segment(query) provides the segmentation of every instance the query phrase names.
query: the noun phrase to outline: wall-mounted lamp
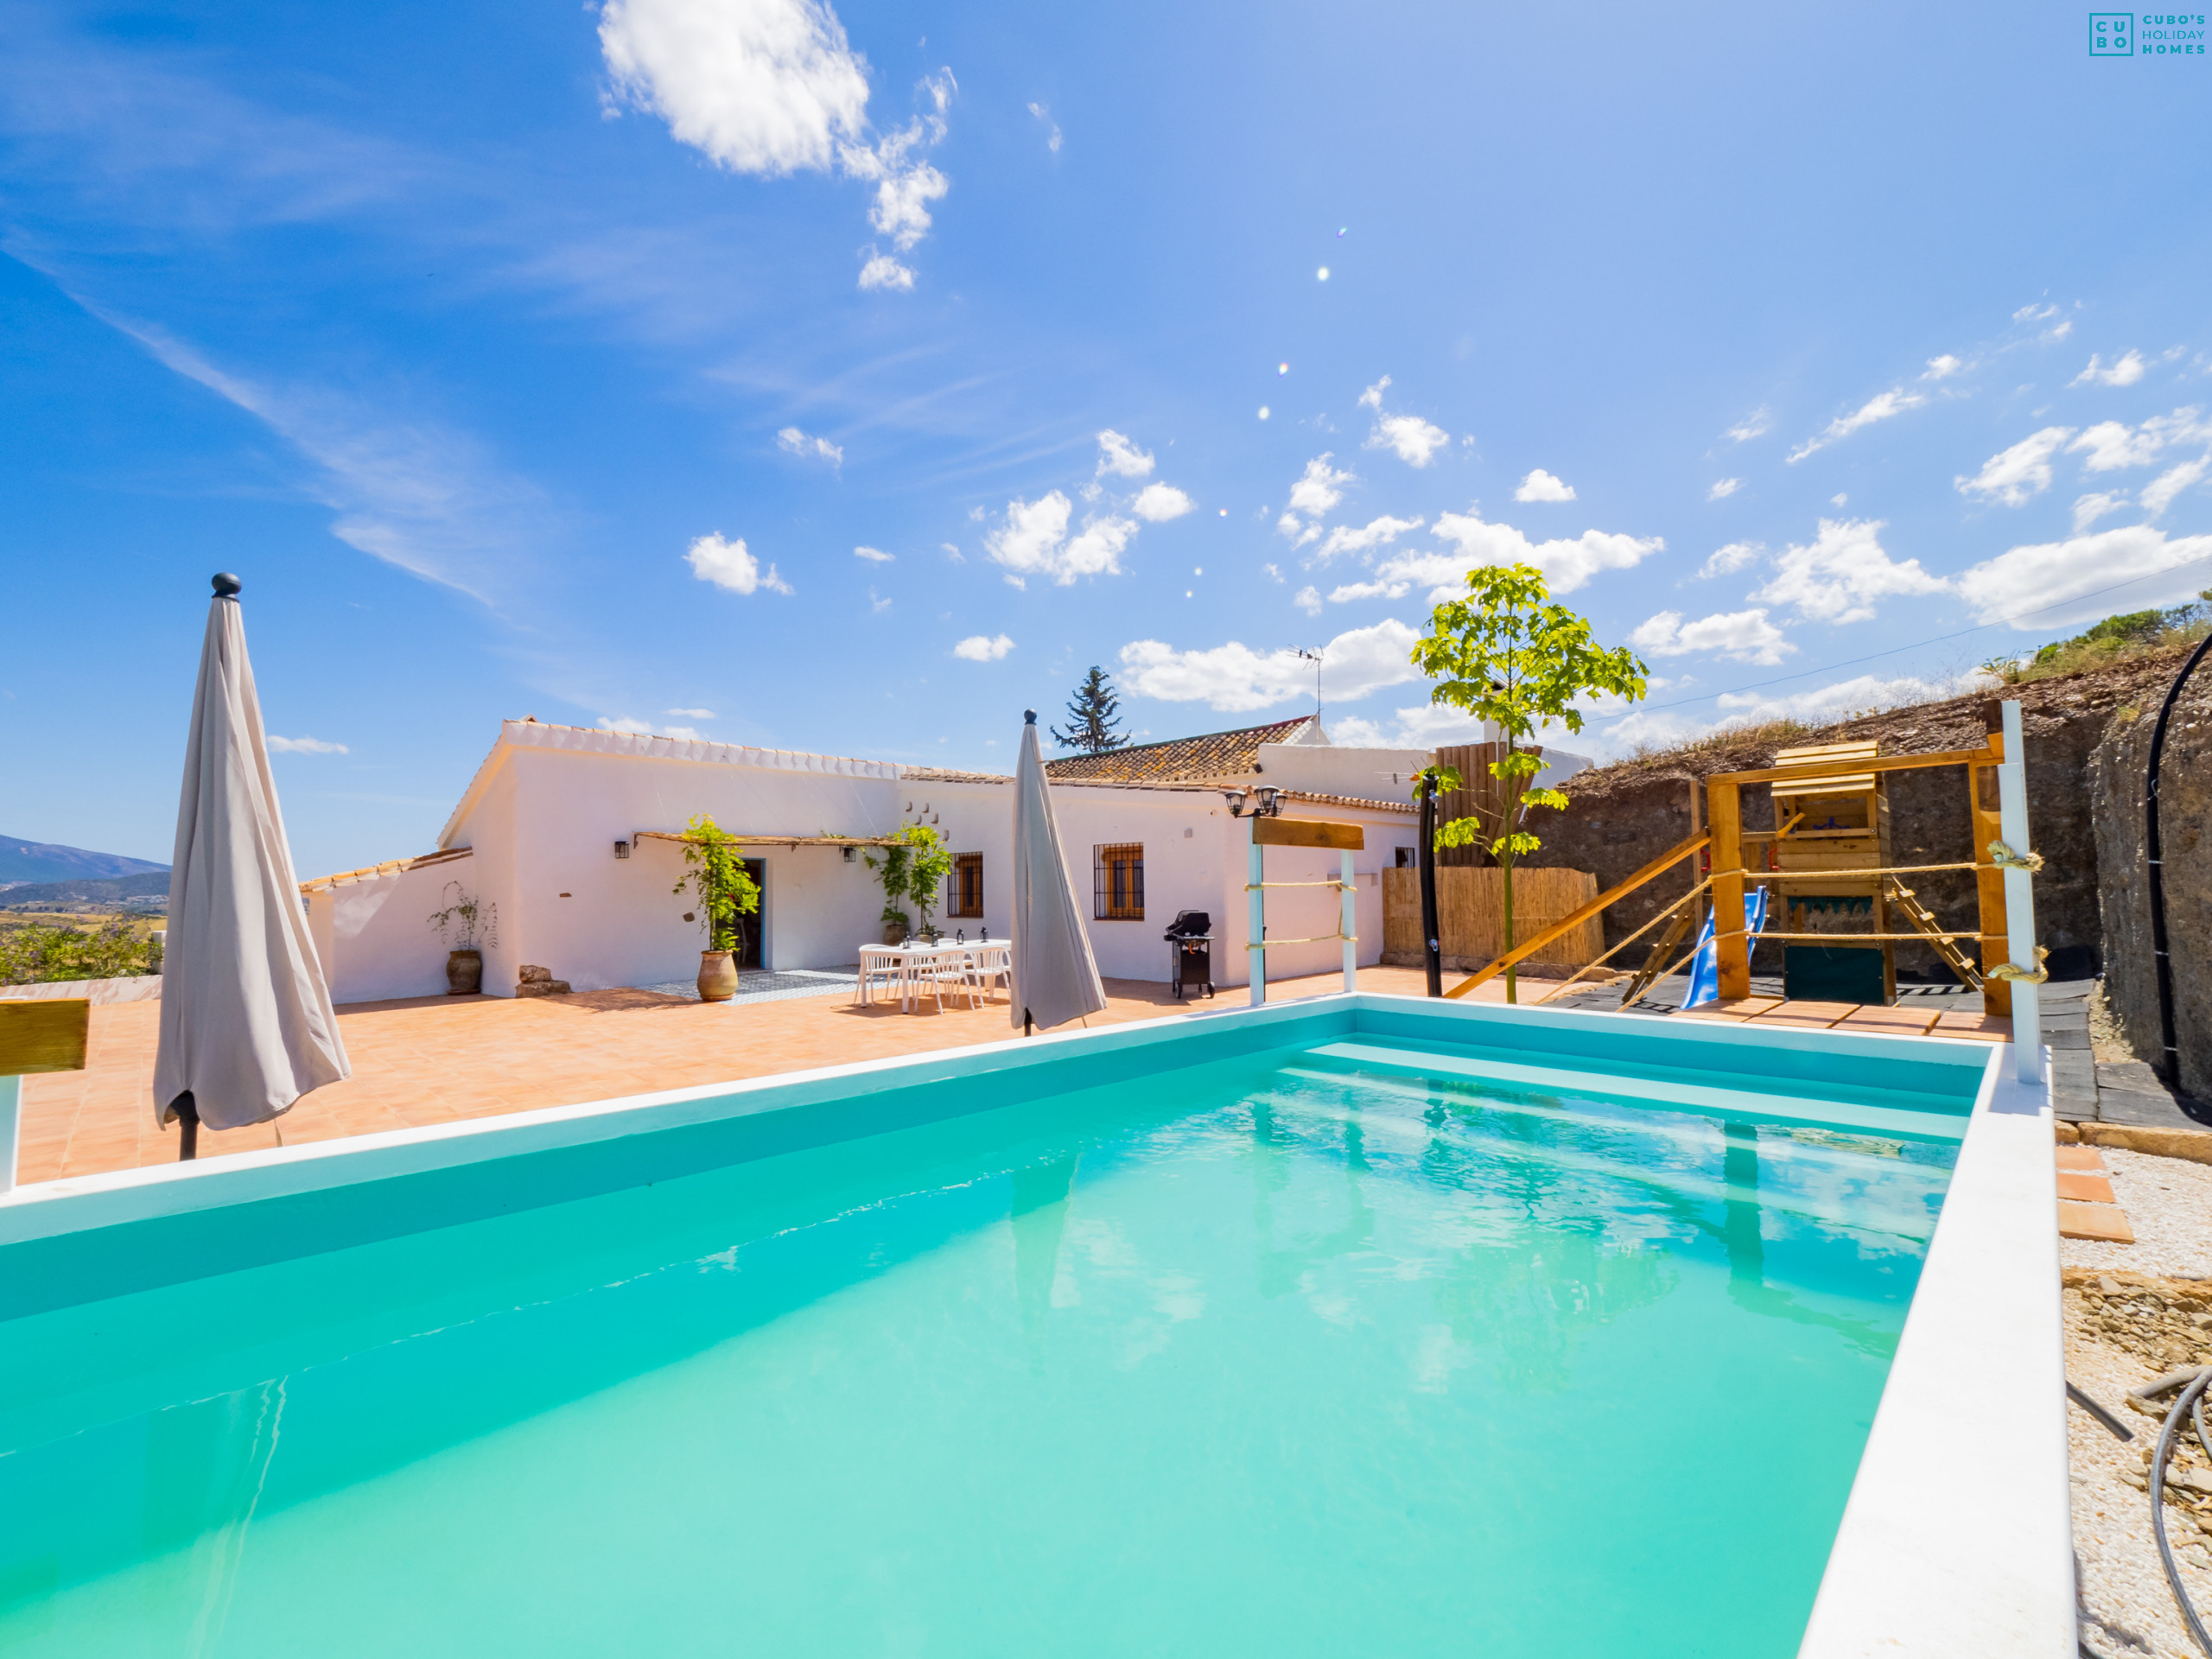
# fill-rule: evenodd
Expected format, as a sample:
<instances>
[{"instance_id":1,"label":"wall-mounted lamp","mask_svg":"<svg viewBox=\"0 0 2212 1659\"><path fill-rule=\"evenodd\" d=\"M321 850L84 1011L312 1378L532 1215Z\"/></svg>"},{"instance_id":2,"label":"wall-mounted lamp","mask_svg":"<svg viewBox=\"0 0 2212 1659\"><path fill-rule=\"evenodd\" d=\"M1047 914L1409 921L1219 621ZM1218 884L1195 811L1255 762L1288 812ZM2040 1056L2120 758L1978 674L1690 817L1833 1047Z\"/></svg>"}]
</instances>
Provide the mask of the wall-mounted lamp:
<instances>
[{"instance_id":1,"label":"wall-mounted lamp","mask_svg":"<svg viewBox=\"0 0 2212 1659\"><path fill-rule=\"evenodd\" d=\"M842 858L843 862L849 864L857 861L857 849L849 846L842 849Z\"/></svg>"},{"instance_id":2,"label":"wall-mounted lamp","mask_svg":"<svg viewBox=\"0 0 2212 1659\"><path fill-rule=\"evenodd\" d=\"M617 839L613 843L613 854L616 860L627 860L631 855L631 842L626 839Z\"/></svg>"},{"instance_id":3,"label":"wall-mounted lamp","mask_svg":"<svg viewBox=\"0 0 2212 1659\"><path fill-rule=\"evenodd\" d=\"M1278 816L1281 810L1282 792L1277 786L1262 785L1255 791L1260 798L1259 811L1265 816Z\"/></svg>"},{"instance_id":4,"label":"wall-mounted lamp","mask_svg":"<svg viewBox=\"0 0 2212 1659\"><path fill-rule=\"evenodd\" d=\"M1247 791L1241 789L1232 789L1224 791L1224 798L1233 818L1240 819L1244 816L1247 799Z\"/></svg>"}]
</instances>

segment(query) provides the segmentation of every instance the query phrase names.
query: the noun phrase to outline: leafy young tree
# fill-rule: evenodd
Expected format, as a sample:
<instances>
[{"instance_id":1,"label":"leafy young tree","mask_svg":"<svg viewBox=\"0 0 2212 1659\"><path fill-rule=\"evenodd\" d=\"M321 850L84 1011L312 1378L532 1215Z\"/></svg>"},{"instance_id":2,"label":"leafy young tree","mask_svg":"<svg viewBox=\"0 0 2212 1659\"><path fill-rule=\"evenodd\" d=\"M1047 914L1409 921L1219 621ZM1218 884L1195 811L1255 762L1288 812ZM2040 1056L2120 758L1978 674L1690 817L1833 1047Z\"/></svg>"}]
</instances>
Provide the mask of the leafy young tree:
<instances>
[{"instance_id":1,"label":"leafy young tree","mask_svg":"<svg viewBox=\"0 0 2212 1659\"><path fill-rule=\"evenodd\" d=\"M1629 649L1598 646L1588 620L1551 600L1543 575L1535 566L1478 566L1465 577L1470 597L1448 601L1433 609L1428 632L1416 643L1410 661L1433 681L1432 702L1452 706L1497 727L1506 752L1487 768L1499 785L1500 807L1489 815L1454 820L1438 830L1438 846L1483 845L1503 870L1504 944L1509 953L1514 946L1513 871L1516 858L1539 849L1541 840L1519 826L1528 807L1566 808L1568 798L1558 789L1529 786L1542 763L1523 746L1548 722L1579 733L1585 721L1577 703L1596 695L1611 695L1633 702L1647 695L1649 670ZM1506 970L1508 1001L1518 1001L1515 969Z\"/></svg>"},{"instance_id":2,"label":"leafy young tree","mask_svg":"<svg viewBox=\"0 0 2212 1659\"><path fill-rule=\"evenodd\" d=\"M952 868L953 855L941 834L935 828L918 823L901 825L880 859L871 854L865 856L869 868L879 871L887 899L881 920L910 928L912 921L898 901L910 899L920 913L922 926L927 928L944 879Z\"/></svg>"},{"instance_id":3,"label":"leafy young tree","mask_svg":"<svg viewBox=\"0 0 2212 1659\"><path fill-rule=\"evenodd\" d=\"M1093 665L1076 690L1067 709L1070 727L1065 731L1054 727L1051 734L1057 745L1092 756L1127 747L1130 740L1118 732L1118 696L1101 667Z\"/></svg>"},{"instance_id":4,"label":"leafy young tree","mask_svg":"<svg viewBox=\"0 0 2212 1659\"><path fill-rule=\"evenodd\" d=\"M711 950L726 951L738 949L739 916L757 913L760 892L735 849L739 844L708 815L697 815L687 823L683 847L687 872L671 891L681 895L689 887L697 893L696 912Z\"/></svg>"}]
</instances>

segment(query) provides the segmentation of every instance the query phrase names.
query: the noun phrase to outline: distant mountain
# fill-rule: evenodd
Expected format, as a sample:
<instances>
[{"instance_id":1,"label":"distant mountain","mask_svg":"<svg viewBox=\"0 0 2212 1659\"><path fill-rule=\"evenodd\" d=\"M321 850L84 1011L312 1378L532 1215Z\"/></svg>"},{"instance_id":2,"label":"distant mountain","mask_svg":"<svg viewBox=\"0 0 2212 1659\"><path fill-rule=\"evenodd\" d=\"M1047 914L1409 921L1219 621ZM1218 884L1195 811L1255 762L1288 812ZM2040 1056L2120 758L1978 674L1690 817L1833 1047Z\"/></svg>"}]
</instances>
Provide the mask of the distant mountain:
<instances>
[{"instance_id":1,"label":"distant mountain","mask_svg":"<svg viewBox=\"0 0 2212 1659\"><path fill-rule=\"evenodd\" d=\"M29 882L48 883L166 873L168 866L138 859L63 846L0 837L0 885Z\"/></svg>"},{"instance_id":2,"label":"distant mountain","mask_svg":"<svg viewBox=\"0 0 2212 1659\"><path fill-rule=\"evenodd\" d=\"M165 907L169 888L169 874L165 869L114 878L94 878L53 883L0 884L0 910L41 905L127 905L135 909Z\"/></svg>"}]
</instances>

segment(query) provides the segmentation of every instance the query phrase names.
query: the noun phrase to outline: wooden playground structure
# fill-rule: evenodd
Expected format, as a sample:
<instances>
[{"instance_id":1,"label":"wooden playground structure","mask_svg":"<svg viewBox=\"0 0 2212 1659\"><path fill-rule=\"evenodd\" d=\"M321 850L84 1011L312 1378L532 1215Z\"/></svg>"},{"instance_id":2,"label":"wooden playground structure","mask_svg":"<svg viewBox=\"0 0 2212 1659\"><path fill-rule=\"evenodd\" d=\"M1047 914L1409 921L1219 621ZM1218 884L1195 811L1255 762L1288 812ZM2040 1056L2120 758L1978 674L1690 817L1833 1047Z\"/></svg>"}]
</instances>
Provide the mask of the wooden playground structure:
<instances>
[{"instance_id":1,"label":"wooden playground structure","mask_svg":"<svg viewBox=\"0 0 2212 1659\"><path fill-rule=\"evenodd\" d=\"M2015 841L2025 843L2024 768L2005 766L2007 725L2018 741L2018 704L1985 704L1986 741L1982 748L1885 757L1872 741L1778 752L1774 767L1708 775L1693 793L1694 833L1615 887L1525 939L1446 994L1462 997L1679 865L1703 855L1704 872L1685 894L1578 971L1579 979L1643 941L1646 957L1630 977L1620 1005L1627 1007L1657 982L1690 965L1709 905L1719 988L1711 1007L1749 999L1753 937L1805 950L1807 988L1850 981L1871 995L1805 1000L1878 1005L1895 1002L1894 945L1900 942L1926 943L1962 982L1981 992L1986 1015L2010 1020L2018 985L2030 996L2044 976L2031 938L2014 944L2011 912L2018 909L2024 935L2033 931L2027 878L2040 860L2005 844L2005 819L2016 818ZM1972 859L1906 867L1891 863L1885 780L1897 771L1963 767ZM1965 869L1975 873L1977 913L1973 930L1944 929L1901 878ZM1773 828L1749 829L1743 823L1743 791L1769 784L1776 810ZM1768 887L1767 918L1781 923L1753 929L1745 901L1755 885ZM1851 926L1863 906L1868 926ZM1999 803L2009 789L2018 803Z\"/></svg>"}]
</instances>

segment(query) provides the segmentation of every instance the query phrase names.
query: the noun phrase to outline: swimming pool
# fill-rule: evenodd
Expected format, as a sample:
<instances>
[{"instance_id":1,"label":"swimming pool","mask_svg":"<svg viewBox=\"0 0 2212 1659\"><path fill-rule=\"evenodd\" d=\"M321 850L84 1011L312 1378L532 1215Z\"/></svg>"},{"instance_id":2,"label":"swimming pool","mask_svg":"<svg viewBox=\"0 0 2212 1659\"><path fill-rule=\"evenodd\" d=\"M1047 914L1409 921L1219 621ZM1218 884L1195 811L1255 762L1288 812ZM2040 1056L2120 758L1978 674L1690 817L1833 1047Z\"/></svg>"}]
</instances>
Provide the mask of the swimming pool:
<instances>
[{"instance_id":1,"label":"swimming pool","mask_svg":"<svg viewBox=\"0 0 2212 1659\"><path fill-rule=\"evenodd\" d=\"M1803 1635L1991 1055L1885 1038L1747 1043L1725 1032L1351 997L886 1065L101 1182L0 1208L0 1646L9 1655L1313 1653L1789 1654Z\"/></svg>"}]
</instances>

